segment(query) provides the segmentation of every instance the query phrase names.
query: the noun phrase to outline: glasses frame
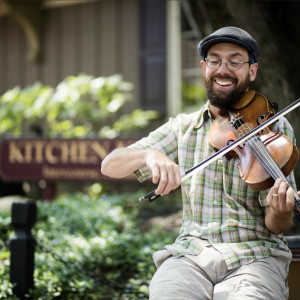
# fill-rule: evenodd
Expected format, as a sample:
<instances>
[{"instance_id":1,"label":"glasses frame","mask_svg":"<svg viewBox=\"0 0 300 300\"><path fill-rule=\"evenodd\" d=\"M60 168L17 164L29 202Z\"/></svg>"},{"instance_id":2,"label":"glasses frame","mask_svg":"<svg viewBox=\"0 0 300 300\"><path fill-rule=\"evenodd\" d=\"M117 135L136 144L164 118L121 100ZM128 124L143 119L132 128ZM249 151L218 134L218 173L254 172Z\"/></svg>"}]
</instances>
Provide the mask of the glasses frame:
<instances>
[{"instance_id":1,"label":"glasses frame","mask_svg":"<svg viewBox=\"0 0 300 300\"><path fill-rule=\"evenodd\" d=\"M219 61L219 64L215 67L209 66L210 58L205 58L206 65L211 69L219 69L223 63L225 64L228 70L235 71L239 70L242 66L243 64L248 63L250 64L250 61L245 61L237 62L235 63L239 64L237 68L231 66L233 65L229 64L232 62L230 61L224 61L218 58L213 59Z\"/></svg>"}]
</instances>

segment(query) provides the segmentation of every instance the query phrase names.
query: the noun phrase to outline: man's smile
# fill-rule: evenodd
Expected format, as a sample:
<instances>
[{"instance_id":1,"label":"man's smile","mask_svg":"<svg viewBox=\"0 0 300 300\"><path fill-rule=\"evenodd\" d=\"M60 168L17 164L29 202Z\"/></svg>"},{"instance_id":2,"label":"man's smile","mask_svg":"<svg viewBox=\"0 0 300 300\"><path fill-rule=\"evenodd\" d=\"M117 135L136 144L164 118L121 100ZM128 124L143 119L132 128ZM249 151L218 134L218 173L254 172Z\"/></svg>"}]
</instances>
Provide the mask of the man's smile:
<instances>
[{"instance_id":1,"label":"man's smile","mask_svg":"<svg viewBox=\"0 0 300 300\"><path fill-rule=\"evenodd\" d=\"M216 79L215 81L218 85L223 86L231 86L233 83L233 81L229 80L224 80Z\"/></svg>"},{"instance_id":2,"label":"man's smile","mask_svg":"<svg viewBox=\"0 0 300 300\"><path fill-rule=\"evenodd\" d=\"M222 78L218 76L214 76L212 79L213 85L214 85L214 89L222 91L227 91L231 90L236 87L237 80L233 78L227 78L229 77L223 78Z\"/></svg>"}]
</instances>

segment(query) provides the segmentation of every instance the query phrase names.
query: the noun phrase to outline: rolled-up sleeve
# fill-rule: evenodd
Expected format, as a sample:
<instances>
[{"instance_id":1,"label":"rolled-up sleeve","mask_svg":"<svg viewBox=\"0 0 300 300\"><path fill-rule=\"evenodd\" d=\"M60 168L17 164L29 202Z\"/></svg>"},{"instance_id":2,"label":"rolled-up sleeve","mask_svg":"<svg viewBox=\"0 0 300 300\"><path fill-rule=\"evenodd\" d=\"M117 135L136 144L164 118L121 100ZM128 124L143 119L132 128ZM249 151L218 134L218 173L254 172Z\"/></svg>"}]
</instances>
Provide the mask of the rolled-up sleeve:
<instances>
[{"instance_id":1,"label":"rolled-up sleeve","mask_svg":"<svg viewBox=\"0 0 300 300\"><path fill-rule=\"evenodd\" d=\"M138 141L127 147L130 149L154 149L159 151L163 153L167 156L172 160L177 163L178 157L178 150L177 139L178 125L176 119L170 118L169 121L154 131L150 133L147 137L145 137ZM146 166L144 166L134 172L140 182L142 182L152 177L152 171Z\"/></svg>"}]
</instances>

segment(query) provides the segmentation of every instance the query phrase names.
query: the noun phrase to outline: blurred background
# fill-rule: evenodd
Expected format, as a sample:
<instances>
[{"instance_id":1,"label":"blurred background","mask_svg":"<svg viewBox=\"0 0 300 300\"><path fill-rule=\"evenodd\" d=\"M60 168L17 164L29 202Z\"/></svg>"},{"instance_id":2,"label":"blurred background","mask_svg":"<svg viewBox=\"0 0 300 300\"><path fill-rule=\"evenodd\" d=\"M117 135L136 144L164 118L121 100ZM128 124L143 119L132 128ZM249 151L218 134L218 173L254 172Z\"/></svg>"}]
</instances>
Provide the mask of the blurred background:
<instances>
[{"instance_id":1,"label":"blurred background","mask_svg":"<svg viewBox=\"0 0 300 300\"><path fill-rule=\"evenodd\" d=\"M189 112L199 109L206 100L205 92L201 80L200 58L196 47L200 40L222 26L238 26L249 32L260 45L259 69L257 78L252 88L263 94L272 102L277 102L280 110L300 97L300 89L297 72L300 66L298 56L300 27L298 14L300 7L300 1L235 0L69 0L0 0L0 132L2 139L35 137L39 138L114 139L142 137L171 117L181 112ZM115 182L104 180L95 182L57 182L58 187L55 199L51 204L38 200L40 216L36 233L39 237L47 237L41 244L56 248L61 253L73 252L66 260L75 261L79 269L86 268L88 275L83 272L80 279L76 268L69 271L63 263L55 261L48 264L48 268L56 268L56 277L37 268L35 276L44 276L44 280L36 281L36 299L43 296L67 298L72 294L75 299L100 299L100 294L109 299L136 299L147 298L147 285L154 270L151 260L151 252L168 242L172 242L180 225L180 195L174 194L155 204L138 204L136 199L152 186L143 185L144 191L134 192L141 188L134 182ZM41 200L45 184L44 180L9 182L2 177L0 196L19 195ZM87 239L92 230L82 225L87 215L64 220L69 213L60 214L62 208L77 214L94 210L99 200L104 210L97 213L106 215L98 219L93 215L90 224L108 222L112 227L101 237L103 226L98 225L89 242L82 240L79 248L78 235ZM296 139L300 141L300 122L297 109L286 116L295 130ZM8 215L1 220L5 235L1 240L7 240L12 229L8 225ZM119 253L107 254L117 247L121 247L125 253L122 261ZM52 233L59 228L64 231L64 241ZM45 262L42 250L36 261L37 267ZM298 165L295 169L296 182L300 185L300 170ZM6 298L9 289L2 283L2 290ZM71 274L75 278L72 287L67 279ZM53 231L47 236L44 229L53 227ZM86 262L83 257L94 257L93 261ZM8 256L3 255L3 265L7 264ZM130 254L129 249L134 249L135 255ZM79 210L74 208L74 203L78 204ZM3 272L3 278L7 278L7 272ZM63 223L58 223L58 214ZM105 288L98 290L97 285Z\"/></svg>"},{"instance_id":2,"label":"blurred background","mask_svg":"<svg viewBox=\"0 0 300 300\"><path fill-rule=\"evenodd\" d=\"M47 136L85 136L94 134L101 137L114 138L118 136L143 136L170 116L198 109L206 99L201 80L200 58L197 51L197 44L204 37L220 27L231 25L245 28L260 44L259 70L257 79L251 87L277 103L280 110L297 99L300 93L300 89L297 78L298 62L297 50L299 45L297 13L300 5L299 1L222 1L184 0L180 1L150 0L36 0L30 1L0 0L0 94L2 98L0 134L33 134ZM112 77L113 86L121 93L106 95L107 87L103 87L103 78ZM294 128L300 127L297 110L287 115ZM91 98L99 102L96 107L91 104L83 104ZM295 173L298 181L300 174L297 167ZM122 115L127 116L115 123ZM296 138L300 135L296 130Z\"/></svg>"}]
</instances>

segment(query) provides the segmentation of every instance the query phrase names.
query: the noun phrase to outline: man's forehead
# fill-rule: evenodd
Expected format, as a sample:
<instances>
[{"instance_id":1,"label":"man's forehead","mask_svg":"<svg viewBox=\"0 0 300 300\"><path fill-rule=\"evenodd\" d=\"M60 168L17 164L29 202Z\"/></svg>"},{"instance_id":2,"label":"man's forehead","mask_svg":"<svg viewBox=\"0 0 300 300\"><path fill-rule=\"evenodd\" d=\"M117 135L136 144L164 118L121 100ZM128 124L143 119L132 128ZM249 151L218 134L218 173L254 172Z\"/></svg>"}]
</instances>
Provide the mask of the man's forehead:
<instances>
[{"instance_id":1,"label":"man's forehead","mask_svg":"<svg viewBox=\"0 0 300 300\"><path fill-rule=\"evenodd\" d=\"M209 49L207 54L211 55L213 54L218 55L222 54L231 55L237 55L246 56L248 55L248 51L244 48L238 45L231 43L219 43L214 45Z\"/></svg>"}]
</instances>

